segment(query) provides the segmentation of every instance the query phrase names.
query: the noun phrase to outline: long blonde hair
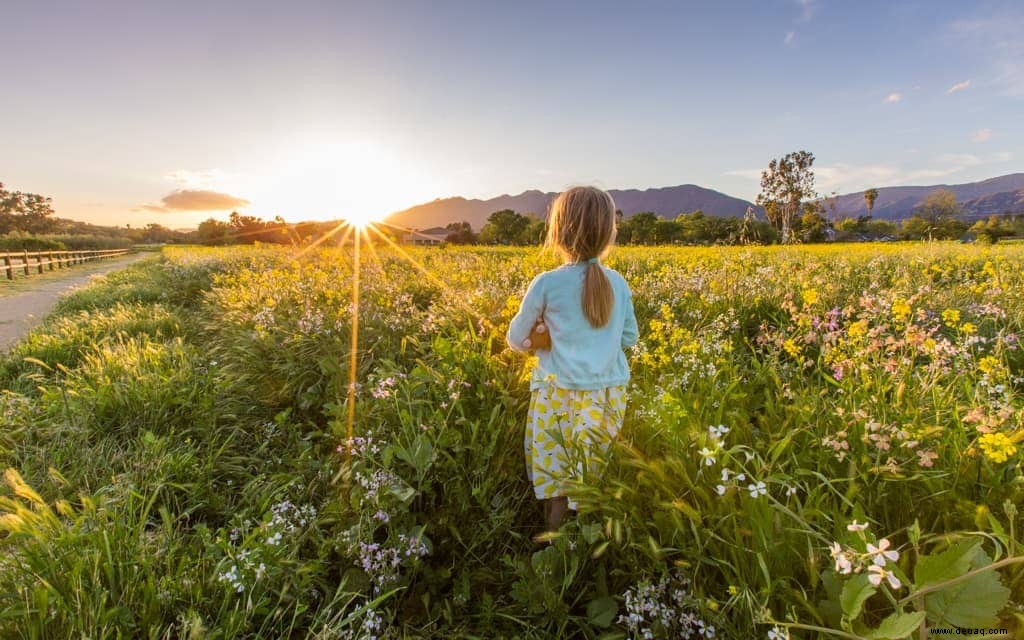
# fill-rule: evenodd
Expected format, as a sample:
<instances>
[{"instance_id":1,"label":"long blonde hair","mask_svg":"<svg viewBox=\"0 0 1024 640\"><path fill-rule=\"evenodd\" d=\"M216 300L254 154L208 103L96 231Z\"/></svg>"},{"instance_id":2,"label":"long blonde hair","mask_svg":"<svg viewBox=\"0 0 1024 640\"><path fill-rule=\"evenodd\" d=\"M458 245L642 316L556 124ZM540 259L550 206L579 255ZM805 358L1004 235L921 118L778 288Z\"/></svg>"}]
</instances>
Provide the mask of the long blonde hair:
<instances>
[{"instance_id":1,"label":"long blonde hair","mask_svg":"<svg viewBox=\"0 0 1024 640\"><path fill-rule=\"evenodd\" d=\"M607 254L616 236L615 205L611 196L603 190L593 187L573 187L560 194L552 203L548 218L548 228L545 245L559 252L567 262L589 262L586 267L582 297L583 313L592 327L603 327L609 322L614 299L611 284L597 260Z\"/></svg>"}]
</instances>

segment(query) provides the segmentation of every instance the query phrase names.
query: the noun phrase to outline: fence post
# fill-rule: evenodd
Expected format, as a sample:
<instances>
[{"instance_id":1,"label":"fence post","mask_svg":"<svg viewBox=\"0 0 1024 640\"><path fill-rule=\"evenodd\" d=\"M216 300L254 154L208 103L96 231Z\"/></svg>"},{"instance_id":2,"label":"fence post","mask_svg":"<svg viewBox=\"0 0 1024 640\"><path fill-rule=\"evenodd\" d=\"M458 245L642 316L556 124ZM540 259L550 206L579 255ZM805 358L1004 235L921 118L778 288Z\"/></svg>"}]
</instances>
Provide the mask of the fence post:
<instances>
[{"instance_id":1,"label":"fence post","mask_svg":"<svg viewBox=\"0 0 1024 640\"><path fill-rule=\"evenodd\" d=\"M53 271L54 269L54 255L52 251L47 253L47 257L49 265L49 271Z\"/></svg>"},{"instance_id":2,"label":"fence post","mask_svg":"<svg viewBox=\"0 0 1024 640\"><path fill-rule=\"evenodd\" d=\"M41 274L44 272L42 261L42 257L41 253L37 252L35 258L36 256L37 267L38 273Z\"/></svg>"},{"instance_id":3,"label":"fence post","mask_svg":"<svg viewBox=\"0 0 1024 640\"><path fill-rule=\"evenodd\" d=\"M4 256L4 262L7 278L9 280L13 280L14 278L13 268L11 260L10 255L5 253Z\"/></svg>"},{"instance_id":4,"label":"fence post","mask_svg":"<svg viewBox=\"0 0 1024 640\"><path fill-rule=\"evenodd\" d=\"M29 258L27 250L24 250L23 252L24 266L23 264L24 272L26 276L30 275L29 264Z\"/></svg>"}]
</instances>

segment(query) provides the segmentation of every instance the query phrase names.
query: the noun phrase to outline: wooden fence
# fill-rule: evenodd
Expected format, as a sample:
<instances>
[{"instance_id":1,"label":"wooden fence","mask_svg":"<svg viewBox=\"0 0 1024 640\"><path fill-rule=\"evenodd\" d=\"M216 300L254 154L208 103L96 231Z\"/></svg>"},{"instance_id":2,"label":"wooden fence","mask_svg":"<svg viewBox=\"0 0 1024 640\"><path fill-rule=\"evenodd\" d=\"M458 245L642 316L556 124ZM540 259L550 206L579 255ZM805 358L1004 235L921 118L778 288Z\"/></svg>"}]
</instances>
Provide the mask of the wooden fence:
<instances>
[{"instance_id":1,"label":"wooden fence","mask_svg":"<svg viewBox=\"0 0 1024 640\"><path fill-rule=\"evenodd\" d=\"M7 279L12 281L16 270L22 270L27 277L35 270L41 275L44 271L46 266L51 272L55 269L66 268L89 261L120 256L129 253L131 249L120 249L118 250L62 251L51 251L31 252L25 251L0 253Z\"/></svg>"}]
</instances>

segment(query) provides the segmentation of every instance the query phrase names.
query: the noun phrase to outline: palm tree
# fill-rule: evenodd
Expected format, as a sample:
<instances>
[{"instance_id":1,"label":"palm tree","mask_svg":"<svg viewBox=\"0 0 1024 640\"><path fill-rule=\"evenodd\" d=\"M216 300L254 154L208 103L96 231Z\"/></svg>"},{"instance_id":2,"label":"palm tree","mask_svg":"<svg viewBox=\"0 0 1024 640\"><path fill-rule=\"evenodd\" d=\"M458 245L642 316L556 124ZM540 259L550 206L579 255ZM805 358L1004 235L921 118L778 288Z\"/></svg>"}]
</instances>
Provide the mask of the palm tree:
<instances>
[{"instance_id":1,"label":"palm tree","mask_svg":"<svg viewBox=\"0 0 1024 640\"><path fill-rule=\"evenodd\" d=\"M871 219L873 207L878 196L878 190L875 188L869 188L864 193L864 197L867 207L867 218Z\"/></svg>"}]
</instances>

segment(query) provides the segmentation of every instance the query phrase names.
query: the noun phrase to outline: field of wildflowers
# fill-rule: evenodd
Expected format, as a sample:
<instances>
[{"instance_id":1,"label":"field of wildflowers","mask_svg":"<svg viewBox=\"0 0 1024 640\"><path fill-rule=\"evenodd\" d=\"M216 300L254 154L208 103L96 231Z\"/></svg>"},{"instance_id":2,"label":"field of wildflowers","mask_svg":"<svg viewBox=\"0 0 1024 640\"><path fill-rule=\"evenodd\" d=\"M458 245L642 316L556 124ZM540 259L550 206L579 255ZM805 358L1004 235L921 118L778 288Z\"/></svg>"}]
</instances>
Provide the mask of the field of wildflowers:
<instances>
[{"instance_id":1,"label":"field of wildflowers","mask_svg":"<svg viewBox=\"0 0 1024 640\"><path fill-rule=\"evenodd\" d=\"M165 249L163 255L99 280L63 301L57 313L0 360L0 467L7 469L0 499L0 633L3 638L128 637L169 638L920 638L928 627L1003 629L1024 638L1024 539L1022 529L1024 422L1024 245L972 246L938 243L796 247L616 249L607 261L631 282L641 338L629 354L633 372L626 421L600 472L573 482L580 513L547 545L533 541L543 522L526 477L522 448L529 361L504 347L504 332L530 279L555 259L534 249L423 249L405 255L378 247L362 256L355 418L348 433L352 260L349 250L334 248L299 256L285 248Z\"/></svg>"}]
</instances>

